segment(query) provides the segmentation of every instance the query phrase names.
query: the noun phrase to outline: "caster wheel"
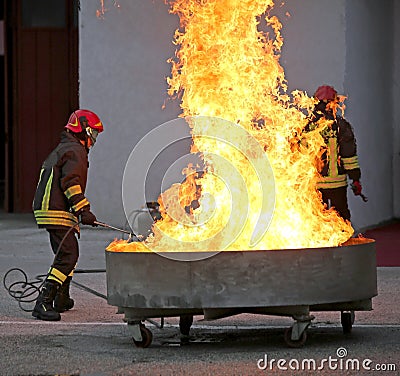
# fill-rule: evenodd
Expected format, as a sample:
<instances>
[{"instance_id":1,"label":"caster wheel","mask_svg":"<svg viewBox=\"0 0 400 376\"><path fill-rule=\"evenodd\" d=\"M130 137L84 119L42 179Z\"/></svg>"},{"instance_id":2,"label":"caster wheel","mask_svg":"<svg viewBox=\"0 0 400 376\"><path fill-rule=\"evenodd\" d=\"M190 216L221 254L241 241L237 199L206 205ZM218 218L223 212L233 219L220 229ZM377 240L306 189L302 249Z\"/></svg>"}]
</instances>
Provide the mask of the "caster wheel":
<instances>
[{"instance_id":1,"label":"caster wheel","mask_svg":"<svg viewBox=\"0 0 400 376\"><path fill-rule=\"evenodd\" d=\"M141 325L140 328L142 339L141 341L136 341L133 337L133 341L136 346L137 347L141 348L145 348L149 347L152 341L153 337L152 332L147 328L143 325Z\"/></svg>"},{"instance_id":2,"label":"caster wheel","mask_svg":"<svg viewBox=\"0 0 400 376\"><path fill-rule=\"evenodd\" d=\"M294 348L298 348L302 347L305 343L307 339L307 336L306 331L303 331L300 338L297 340L292 340L291 337L292 331L292 327L290 327L286 329L284 333L284 338L285 342L289 347Z\"/></svg>"},{"instance_id":3,"label":"caster wheel","mask_svg":"<svg viewBox=\"0 0 400 376\"><path fill-rule=\"evenodd\" d=\"M188 336L190 331L191 326L193 322L193 315L181 315L180 318L179 323L180 333L185 336Z\"/></svg>"},{"instance_id":4,"label":"caster wheel","mask_svg":"<svg viewBox=\"0 0 400 376\"><path fill-rule=\"evenodd\" d=\"M341 322L344 334L350 334L352 330L352 326L354 322L355 318L354 310L350 312L341 312Z\"/></svg>"}]
</instances>

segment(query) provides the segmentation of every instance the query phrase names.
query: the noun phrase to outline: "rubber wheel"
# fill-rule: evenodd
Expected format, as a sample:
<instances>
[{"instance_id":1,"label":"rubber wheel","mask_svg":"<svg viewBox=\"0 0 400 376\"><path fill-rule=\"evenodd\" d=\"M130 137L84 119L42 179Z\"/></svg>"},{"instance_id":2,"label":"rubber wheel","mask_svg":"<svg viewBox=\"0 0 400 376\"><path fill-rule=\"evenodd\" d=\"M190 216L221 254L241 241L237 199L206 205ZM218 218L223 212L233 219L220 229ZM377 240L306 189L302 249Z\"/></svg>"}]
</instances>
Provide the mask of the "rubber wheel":
<instances>
[{"instance_id":1,"label":"rubber wheel","mask_svg":"<svg viewBox=\"0 0 400 376\"><path fill-rule=\"evenodd\" d=\"M191 326L193 323L193 315L181 315L180 318L179 323L180 333L183 335L188 336L190 331Z\"/></svg>"},{"instance_id":2,"label":"rubber wheel","mask_svg":"<svg viewBox=\"0 0 400 376\"><path fill-rule=\"evenodd\" d=\"M355 315L353 311L349 312L341 312L341 322L344 334L350 334L352 330L352 326L354 322L355 318Z\"/></svg>"},{"instance_id":3,"label":"rubber wheel","mask_svg":"<svg viewBox=\"0 0 400 376\"><path fill-rule=\"evenodd\" d=\"M285 342L289 347L294 348L298 348L302 347L305 343L307 339L307 337L306 330L304 330L299 339L300 340L292 340L291 337L292 331L292 327L290 327L286 329L284 333L284 338Z\"/></svg>"},{"instance_id":4,"label":"rubber wheel","mask_svg":"<svg viewBox=\"0 0 400 376\"><path fill-rule=\"evenodd\" d=\"M141 341L136 341L133 337L133 341L136 346L137 347L141 348L145 348L149 347L152 342L153 336L151 331L143 325L141 325L140 328L142 339Z\"/></svg>"}]
</instances>

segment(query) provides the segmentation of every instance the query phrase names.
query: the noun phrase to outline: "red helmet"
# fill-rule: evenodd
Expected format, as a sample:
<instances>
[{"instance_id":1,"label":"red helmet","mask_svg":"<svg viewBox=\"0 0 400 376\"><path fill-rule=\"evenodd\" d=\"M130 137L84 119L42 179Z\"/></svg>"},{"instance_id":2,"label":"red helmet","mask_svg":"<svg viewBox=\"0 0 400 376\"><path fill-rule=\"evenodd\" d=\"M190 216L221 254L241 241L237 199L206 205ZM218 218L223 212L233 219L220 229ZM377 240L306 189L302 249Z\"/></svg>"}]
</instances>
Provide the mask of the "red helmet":
<instances>
[{"instance_id":1,"label":"red helmet","mask_svg":"<svg viewBox=\"0 0 400 376\"><path fill-rule=\"evenodd\" d=\"M324 85L319 87L318 88L314 94L314 97L319 100L327 101L331 101L336 99L337 97L337 92L332 86Z\"/></svg>"},{"instance_id":2,"label":"red helmet","mask_svg":"<svg viewBox=\"0 0 400 376\"><path fill-rule=\"evenodd\" d=\"M89 110L82 109L78 109L71 114L67 124L65 128L75 133L85 133L91 141L91 146L93 146L96 141L97 135L104 130L102 122L96 114Z\"/></svg>"},{"instance_id":3,"label":"red helmet","mask_svg":"<svg viewBox=\"0 0 400 376\"><path fill-rule=\"evenodd\" d=\"M87 126L94 130L100 133L104 130L103 125L99 117L93 112L89 110L82 109L78 109L71 114L67 124L64 128L68 129L74 133L80 133L86 130Z\"/></svg>"}]
</instances>

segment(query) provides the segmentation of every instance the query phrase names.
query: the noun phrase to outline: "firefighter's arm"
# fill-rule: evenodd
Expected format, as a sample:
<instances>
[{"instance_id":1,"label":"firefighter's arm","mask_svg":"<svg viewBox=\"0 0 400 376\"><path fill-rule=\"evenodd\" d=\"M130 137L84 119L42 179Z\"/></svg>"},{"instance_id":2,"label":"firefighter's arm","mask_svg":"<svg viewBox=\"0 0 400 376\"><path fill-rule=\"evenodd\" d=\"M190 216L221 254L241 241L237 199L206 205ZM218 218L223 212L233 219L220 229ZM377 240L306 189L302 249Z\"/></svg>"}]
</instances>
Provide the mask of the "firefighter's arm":
<instances>
[{"instance_id":1,"label":"firefighter's arm","mask_svg":"<svg viewBox=\"0 0 400 376\"><path fill-rule=\"evenodd\" d=\"M358 160L358 157L359 156L355 155L351 157L341 157L341 162L347 174L352 181L359 181L361 177L361 172Z\"/></svg>"},{"instance_id":2,"label":"firefighter's arm","mask_svg":"<svg viewBox=\"0 0 400 376\"><path fill-rule=\"evenodd\" d=\"M86 168L87 162L84 158L80 158L78 154L71 152L67 152L64 156L63 160L64 160L61 171L61 182L60 180L61 188L69 203L71 209L78 218L80 215L81 224L96 226L94 222L97 220L94 214L90 210L90 204L88 200L85 196L82 190L83 176L86 176Z\"/></svg>"},{"instance_id":3,"label":"firefighter's arm","mask_svg":"<svg viewBox=\"0 0 400 376\"><path fill-rule=\"evenodd\" d=\"M339 146L341 161L342 164L347 173L352 180L359 180L361 175L355 139L351 129L347 129L345 135L341 135L339 142Z\"/></svg>"},{"instance_id":4,"label":"firefighter's arm","mask_svg":"<svg viewBox=\"0 0 400 376\"><path fill-rule=\"evenodd\" d=\"M362 186L360 181L361 177L361 171L358 158L357 151L357 147L355 137L351 126L345 119L341 119L340 127L340 131L339 148L341 156L341 162L347 174L352 181L351 187L354 194L357 195L362 195Z\"/></svg>"},{"instance_id":5,"label":"firefighter's arm","mask_svg":"<svg viewBox=\"0 0 400 376\"><path fill-rule=\"evenodd\" d=\"M343 119L340 119L339 124L339 134L338 138L340 158L344 168L351 179L354 181L360 180L361 175L360 166L358 162L357 147L356 139L355 139L352 127L351 127L350 123Z\"/></svg>"}]
</instances>

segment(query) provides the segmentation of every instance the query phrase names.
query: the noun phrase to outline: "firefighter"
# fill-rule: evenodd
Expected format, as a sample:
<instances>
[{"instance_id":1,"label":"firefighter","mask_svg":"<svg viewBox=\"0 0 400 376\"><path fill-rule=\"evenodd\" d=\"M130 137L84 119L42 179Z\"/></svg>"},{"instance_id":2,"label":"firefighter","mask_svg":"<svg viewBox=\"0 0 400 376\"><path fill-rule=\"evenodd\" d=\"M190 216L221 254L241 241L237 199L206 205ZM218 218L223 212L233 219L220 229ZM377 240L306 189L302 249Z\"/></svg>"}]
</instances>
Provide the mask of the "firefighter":
<instances>
[{"instance_id":1,"label":"firefighter","mask_svg":"<svg viewBox=\"0 0 400 376\"><path fill-rule=\"evenodd\" d=\"M78 109L72 113L62 133L60 142L43 163L33 202L33 210L36 221L39 228L45 228L49 234L51 248L55 255L54 259L40 292L32 313L35 318L48 321L57 321L61 319L60 313L70 309L74 306L74 301L70 298L69 289L74 270L79 257L79 248L76 236L79 236L79 223L96 226L96 216L91 212L90 203L85 196L88 168L88 152L94 144L99 133L103 132L103 125L98 116L90 110Z\"/></svg>"},{"instance_id":2,"label":"firefighter","mask_svg":"<svg viewBox=\"0 0 400 376\"><path fill-rule=\"evenodd\" d=\"M355 195L362 195L361 172L358 160L356 141L352 127L349 122L337 114L339 99L336 91L332 86L324 85L319 87L314 94L314 98L318 101L315 106L309 123L306 127L306 131L313 129L321 118L327 119L330 123L321 130L325 143L319 165L319 172L321 176L317 186L322 195L322 201L329 207L334 207L342 218L349 221L351 216L348 206L347 195L348 176L352 181L352 190Z\"/></svg>"}]
</instances>

